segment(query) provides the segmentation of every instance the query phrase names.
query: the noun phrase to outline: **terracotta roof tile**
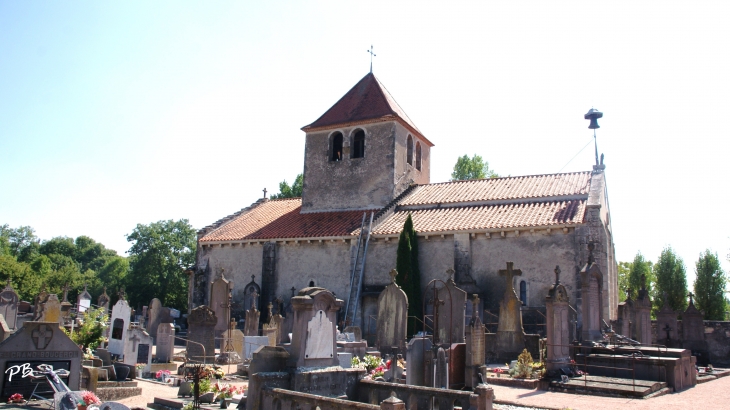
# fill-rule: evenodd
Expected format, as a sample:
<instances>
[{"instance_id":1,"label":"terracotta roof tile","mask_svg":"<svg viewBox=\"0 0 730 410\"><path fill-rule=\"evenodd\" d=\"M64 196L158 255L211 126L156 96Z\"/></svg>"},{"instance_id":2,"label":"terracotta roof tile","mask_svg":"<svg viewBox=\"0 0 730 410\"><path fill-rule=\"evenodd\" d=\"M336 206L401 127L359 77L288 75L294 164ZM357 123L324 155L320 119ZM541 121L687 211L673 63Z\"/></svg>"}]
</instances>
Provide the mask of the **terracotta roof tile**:
<instances>
[{"instance_id":1,"label":"terracotta roof tile","mask_svg":"<svg viewBox=\"0 0 730 410\"><path fill-rule=\"evenodd\" d=\"M408 214L412 215L415 230L420 233L435 232L522 228L533 227L542 227L558 225L583 223L585 211L586 200L573 200L569 201L543 202L489 206L482 206L442 208L408 211L398 211L389 216L374 230L373 234L395 234L400 233Z\"/></svg>"},{"instance_id":2,"label":"terracotta roof tile","mask_svg":"<svg viewBox=\"0 0 730 410\"><path fill-rule=\"evenodd\" d=\"M371 72L362 79L328 110L314 122L302 128L304 130L319 128L335 125L392 117L398 117L420 135L424 136L379 80ZM426 141L431 145L430 141Z\"/></svg>"},{"instance_id":3,"label":"terracotta roof tile","mask_svg":"<svg viewBox=\"0 0 730 410\"><path fill-rule=\"evenodd\" d=\"M352 235L359 231L363 211L330 212L301 214L301 198L291 198L293 199L273 200L261 204L250 211L236 217L229 222L208 233L199 240L203 242L265 239L284 238L297 238L343 236Z\"/></svg>"},{"instance_id":4,"label":"terracotta roof tile","mask_svg":"<svg viewBox=\"0 0 730 410\"><path fill-rule=\"evenodd\" d=\"M553 174L474 180L457 181L424 185L419 187L399 202L399 206L421 205L439 203L451 203L479 201L507 200L525 198L537 198L572 195L588 195L591 176L591 172L577 172L575 173Z\"/></svg>"}]
</instances>

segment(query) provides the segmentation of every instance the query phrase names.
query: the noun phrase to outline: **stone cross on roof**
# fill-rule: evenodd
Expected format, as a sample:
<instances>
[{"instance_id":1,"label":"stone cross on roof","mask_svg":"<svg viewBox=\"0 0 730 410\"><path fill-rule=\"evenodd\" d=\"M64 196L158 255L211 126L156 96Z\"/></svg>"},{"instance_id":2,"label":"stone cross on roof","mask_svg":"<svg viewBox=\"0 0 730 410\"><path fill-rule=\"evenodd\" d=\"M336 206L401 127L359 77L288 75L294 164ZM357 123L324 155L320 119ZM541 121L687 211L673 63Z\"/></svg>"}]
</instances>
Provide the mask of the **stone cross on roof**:
<instances>
[{"instance_id":1,"label":"stone cross on roof","mask_svg":"<svg viewBox=\"0 0 730 410\"><path fill-rule=\"evenodd\" d=\"M398 273L396 269L392 269L389 273L390 277L391 275L391 280L394 285L396 282L396 277Z\"/></svg>"},{"instance_id":2,"label":"stone cross on roof","mask_svg":"<svg viewBox=\"0 0 730 410\"><path fill-rule=\"evenodd\" d=\"M64 294L63 298L63 302L68 302L68 296L69 286L67 282L63 287Z\"/></svg>"},{"instance_id":3,"label":"stone cross on roof","mask_svg":"<svg viewBox=\"0 0 730 410\"><path fill-rule=\"evenodd\" d=\"M514 276L521 276L522 274L521 270L517 269L513 269L513 262L506 262L506 270L500 270L498 271L500 275L505 277L506 284L508 290L515 291L514 289L513 280Z\"/></svg>"},{"instance_id":4,"label":"stone cross on roof","mask_svg":"<svg viewBox=\"0 0 730 410\"><path fill-rule=\"evenodd\" d=\"M647 275L643 274L641 276L641 290L646 290L646 276Z\"/></svg>"},{"instance_id":5,"label":"stone cross on roof","mask_svg":"<svg viewBox=\"0 0 730 410\"><path fill-rule=\"evenodd\" d=\"M689 292L688 295L690 299L690 304L693 304L693 300L694 294L691 292Z\"/></svg>"},{"instance_id":6,"label":"stone cross on roof","mask_svg":"<svg viewBox=\"0 0 730 410\"><path fill-rule=\"evenodd\" d=\"M472 304L473 306L472 315L476 315L475 311L476 312L478 311L478 307L480 300L480 299L478 296L478 294L473 294Z\"/></svg>"},{"instance_id":7,"label":"stone cross on roof","mask_svg":"<svg viewBox=\"0 0 730 410\"><path fill-rule=\"evenodd\" d=\"M118 292L117 294L120 300L125 300L125 292L124 287L121 287Z\"/></svg>"},{"instance_id":8,"label":"stone cross on roof","mask_svg":"<svg viewBox=\"0 0 730 410\"><path fill-rule=\"evenodd\" d=\"M263 190L263 198L265 199L267 194L267 190L265 187Z\"/></svg>"},{"instance_id":9,"label":"stone cross on roof","mask_svg":"<svg viewBox=\"0 0 730 410\"><path fill-rule=\"evenodd\" d=\"M627 287L625 290L627 297L627 299L631 299L632 288L631 287Z\"/></svg>"},{"instance_id":10,"label":"stone cross on roof","mask_svg":"<svg viewBox=\"0 0 730 410\"><path fill-rule=\"evenodd\" d=\"M291 289L290 288L292 295L291 297L294 297L295 295L296 289L293 285Z\"/></svg>"},{"instance_id":11,"label":"stone cross on roof","mask_svg":"<svg viewBox=\"0 0 730 410\"><path fill-rule=\"evenodd\" d=\"M560 284L560 275L561 271L558 265L556 265L556 267L554 270L555 275L556 279L555 280L555 284Z\"/></svg>"},{"instance_id":12,"label":"stone cross on roof","mask_svg":"<svg viewBox=\"0 0 730 410\"><path fill-rule=\"evenodd\" d=\"M136 333L128 340L132 341L133 345L132 352L135 352L138 344L141 340Z\"/></svg>"}]
</instances>

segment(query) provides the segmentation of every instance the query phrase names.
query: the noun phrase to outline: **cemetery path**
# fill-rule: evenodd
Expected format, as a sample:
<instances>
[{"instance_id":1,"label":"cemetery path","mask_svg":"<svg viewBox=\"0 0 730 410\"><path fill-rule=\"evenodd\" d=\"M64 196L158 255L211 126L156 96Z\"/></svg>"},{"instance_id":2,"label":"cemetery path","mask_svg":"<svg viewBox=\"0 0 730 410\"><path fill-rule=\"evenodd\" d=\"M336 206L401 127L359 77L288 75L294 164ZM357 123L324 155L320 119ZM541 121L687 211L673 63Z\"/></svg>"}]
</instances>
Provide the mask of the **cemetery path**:
<instances>
[{"instance_id":1,"label":"cemetery path","mask_svg":"<svg viewBox=\"0 0 730 410\"><path fill-rule=\"evenodd\" d=\"M669 410L695 408L700 403L702 408L726 408L730 402L730 377L724 377L713 381L704 383L680 392L649 399L638 399L605 397L522 389L496 385L490 385L494 390L497 401L505 401L511 404L541 408L567 409L578 410L612 410L620 408L629 408L639 410Z\"/></svg>"}]
</instances>

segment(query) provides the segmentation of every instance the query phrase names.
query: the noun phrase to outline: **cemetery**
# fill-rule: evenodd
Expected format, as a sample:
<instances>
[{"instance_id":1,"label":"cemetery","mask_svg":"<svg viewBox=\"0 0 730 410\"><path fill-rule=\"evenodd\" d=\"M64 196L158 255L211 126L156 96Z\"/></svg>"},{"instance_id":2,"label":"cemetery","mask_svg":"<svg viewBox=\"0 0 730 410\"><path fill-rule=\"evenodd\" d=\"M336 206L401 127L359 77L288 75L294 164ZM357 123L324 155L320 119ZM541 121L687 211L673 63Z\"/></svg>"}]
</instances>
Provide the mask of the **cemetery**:
<instances>
[{"instance_id":1,"label":"cemetery","mask_svg":"<svg viewBox=\"0 0 730 410\"><path fill-rule=\"evenodd\" d=\"M144 398L147 408L332 409L494 409L505 403L494 393L497 387L604 397L622 397L650 400L728 376L727 363L704 335L714 336L724 323L704 323L691 298L681 320L665 304L654 321L649 314L652 302L643 285L634 301L630 297L619 305L619 318L609 323L601 319L602 271L590 257L580 273L582 303L576 310L556 265L553 282L545 296L545 334L526 334L514 281L521 273L518 263L506 262L500 273L505 283L495 333L483 324L484 301L478 292L469 295L454 282L452 269L446 281L432 280L422 293L423 316L413 334L408 335L408 296L396 282L397 270L390 270L391 281L378 293L375 343L368 343L357 323L346 323L343 309L348 304L326 288L313 286L293 291L287 302L281 297L263 307L255 277L244 288L247 308L240 315L246 319L237 322L234 310L241 310L233 300L235 284L221 276L210 284L212 306L197 306L183 316L154 298L137 313L128 303L121 288L112 307L105 289L95 304L87 290L80 292L75 305L67 301L68 286L61 299L42 290L28 311L21 314L21 302L9 282L0 295L2 338L0 345L0 364L6 373L0 385L0 399L17 404L47 403L61 409L71 399L86 405L105 402L117 409L130 408L121 403L144 395L140 384L157 383L166 393ZM90 324L83 321L98 321L104 332L99 345L89 348L75 343L72 335Z\"/></svg>"}]
</instances>

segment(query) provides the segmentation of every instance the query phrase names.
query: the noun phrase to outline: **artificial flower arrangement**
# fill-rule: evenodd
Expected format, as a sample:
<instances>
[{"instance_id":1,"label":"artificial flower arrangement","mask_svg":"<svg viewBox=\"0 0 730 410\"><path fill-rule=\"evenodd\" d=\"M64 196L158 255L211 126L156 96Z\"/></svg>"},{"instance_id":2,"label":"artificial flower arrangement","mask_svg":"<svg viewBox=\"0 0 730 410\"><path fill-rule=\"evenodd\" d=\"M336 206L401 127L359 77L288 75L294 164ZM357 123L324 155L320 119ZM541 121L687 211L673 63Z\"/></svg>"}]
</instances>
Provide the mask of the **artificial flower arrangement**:
<instances>
[{"instance_id":1,"label":"artificial flower arrangement","mask_svg":"<svg viewBox=\"0 0 730 410\"><path fill-rule=\"evenodd\" d=\"M92 360L94 357L92 352L90 348L86 347L88 348L82 348L83 354L83 359L86 360Z\"/></svg>"},{"instance_id":2,"label":"artificial flower arrangement","mask_svg":"<svg viewBox=\"0 0 730 410\"><path fill-rule=\"evenodd\" d=\"M166 381L169 377L170 379L171 372L168 370L160 370L156 372L155 377L157 379L160 381Z\"/></svg>"},{"instance_id":3,"label":"artificial flower arrangement","mask_svg":"<svg viewBox=\"0 0 730 410\"><path fill-rule=\"evenodd\" d=\"M92 405L99 405L103 403L101 401L93 392L89 391L85 391L81 392L81 403L77 403L79 407L86 407Z\"/></svg>"},{"instance_id":4,"label":"artificial flower arrangement","mask_svg":"<svg viewBox=\"0 0 730 410\"><path fill-rule=\"evenodd\" d=\"M244 394L246 390L242 387L238 387L224 383L216 382L212 389L213 392L216 393L217 399L230 398L237 394Z\"/></svg>"},{"instance_id":5,"label":"artificial flower arrangement","mask_svg":"<svg viewBox=\"0 0 730 410\"><path fill-rule=\"evenodd\" d=\"M8 400L9 403L23 403L24 401L23 395L19 393L14 393L16 394L11 395Z\"/></svg>"}]
</instances>

